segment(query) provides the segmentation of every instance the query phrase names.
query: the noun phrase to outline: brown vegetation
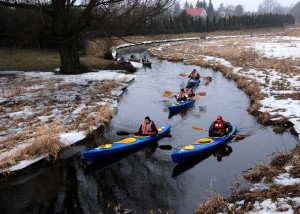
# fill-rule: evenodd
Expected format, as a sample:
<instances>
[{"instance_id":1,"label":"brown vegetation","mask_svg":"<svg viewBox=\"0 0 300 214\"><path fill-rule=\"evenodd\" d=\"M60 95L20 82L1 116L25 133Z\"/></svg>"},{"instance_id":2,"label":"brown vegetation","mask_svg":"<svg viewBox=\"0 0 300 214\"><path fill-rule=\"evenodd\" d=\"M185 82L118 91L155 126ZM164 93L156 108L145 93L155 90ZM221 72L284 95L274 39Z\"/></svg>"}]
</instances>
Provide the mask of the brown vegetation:
<instances>
[{"instance_id":1,"label":"brown vegetation","mask_svg":"<svg viewBox=\"0 0 300 214\"><path fill-rule=\"evenodd\" d=\"M165 45L158 50L157 48L151 48L150 52L154 55L160 58L166 58L172 61L182 61L187 64L192 64L204 67L208 67L222 72L226 78L232 79L237 82L237 86L248 94L251 102L248 111L257 117L259 122L266 125L274 123L284 122L285 121L278 120L274 122L270 119L275 118L267 112L259 112L260 105L259 101L268 96L260 91L260 87L266 86L269 82L268 76L271 70L273 69L281 73L282 78L278 81L272 82L271 90L277 91L292 90L296 92L275 95L280 99L284 99L291 98L295 100L299 100L299 88L291 87L286 77L292 77L300 73L298 60L290 58L286 59L276 58L268 58L263 56L253 48L249 48L254 42L260 42L269 41L272 34L278 35L277 29L273 29L269 35L258 36L248 36L244 31L245 36L221 38L208 38L205 40L198 40L182 42L170 45L171 46ZM296 36L300 34L300 28L294 28L293 30L289 29L281 29L284 35ZM248 76L250 74L254 76L260 75L261 78L265 76L265 84L263 83L256 82L255 78L246 77L244 74ZM249 69L254 69L263 73L263 75L249 72ZM228 62L227 66L218 61L218 59L224 59ZM241 69L237 72L233 73L233 67ZM209 58L211 56L214 58Z\"/></svg>"},{"instance_id":2,"label":"brown vegetation","mask_svg":"<svg viewBox=\"0 0 300 214\"><path fill-rule=\"evenodd\" d=\"M54 76L52 79L48 79L18 77L10 78L0 83L0 91L4 97L10 100L0 107L2 124L0 127L0 135L2 138L0 141L0 152L6 155L0 162L0 169L15 165L17 161L33 158L34 156L43 155L48 159L54 160L58 158L58 154L63 146L54 131L60 132L76 130L82 131L88 136L101 124L108 125L113 115L114 110L109 103L102 105L98 105L105 100L115 98L111 95L111 91L122 84L126 79L119 81L115 80L91 81L89 86L84 86L73 83L67 83ZM73 112L82 105L88 106L82 108L76 117L67 119L69 114ZM9 155L9 151L13 151L16 147L23 147L22 152L15 152ZM60 109L61 113L55 116L56 109ZM87 96L90 97L88 103L84 103ZM31 99L25 98L28 94L32 94ZM21 113L27 109L30 113ZM80 88L80 93L76 91ZM58 126L63 123L63 127Z\"/></svg>"}]
</instances>

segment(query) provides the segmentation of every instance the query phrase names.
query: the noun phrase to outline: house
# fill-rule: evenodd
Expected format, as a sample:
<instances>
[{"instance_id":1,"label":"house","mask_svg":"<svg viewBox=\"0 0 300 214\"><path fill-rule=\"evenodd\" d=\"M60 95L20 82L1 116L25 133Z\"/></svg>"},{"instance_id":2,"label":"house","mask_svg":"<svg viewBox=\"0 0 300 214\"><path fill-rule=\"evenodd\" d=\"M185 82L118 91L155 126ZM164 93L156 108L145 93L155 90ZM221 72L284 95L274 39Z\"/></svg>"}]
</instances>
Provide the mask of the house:
<instances>
[{"instance_id":1,"label":"house","mask_svg":"<svg viewBox=\"0 0 300 214\"><path fill-rule=\"evenodd\" d=\"M193 17L200 17L205 18L207 17L207 13L204 8L186 8L185 10L187 14Z\"/></svg>"}]
</instances>

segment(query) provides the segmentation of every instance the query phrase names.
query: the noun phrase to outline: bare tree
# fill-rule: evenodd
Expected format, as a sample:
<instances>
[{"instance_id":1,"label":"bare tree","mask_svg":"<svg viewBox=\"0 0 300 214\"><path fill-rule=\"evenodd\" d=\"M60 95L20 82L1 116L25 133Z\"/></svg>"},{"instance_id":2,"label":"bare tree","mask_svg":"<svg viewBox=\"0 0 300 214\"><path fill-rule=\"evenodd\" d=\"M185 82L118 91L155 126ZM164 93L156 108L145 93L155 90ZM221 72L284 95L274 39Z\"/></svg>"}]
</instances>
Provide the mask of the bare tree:
<instances>
[{"instance_id":1,"label":"bare tree","mask_svg":"<svg viewBox=\"0 0 300 214\"><path fill-rule=\"evenodd\" d=\"M130 24L131 29L135 27L139 24L148 19L163 12L173 4L173 0L86 0L82 2L74 0L17 0L6 0L2 1L0 0L0 5L7 7L36 11L42 21L44 28L50 31L57 43L60 55L61 64L60 69L60 73L67 74L76 74L84 72L88 70L80 61L75 44L75 38L82 32L91 26L93 20L98 16L98 20L102 20L103 26L107 20L107 17L117 16L121 18L125 16L135 17Z\"/></svg>"},{"instance_id":2,"label":"bare tree","mask_svg":"<svg viewBox=\"0 0 300 214\"><path fill-rule=\"evenodd\" d=\"M281 5L275 0L264 0L262 4L259 5L258 9L258 13L274 13L274 9L278 7L279 6Z\"/></svg>"},{"instance_id":3,"label":"bare tree","mask_svg":"<svg viewBox=\"0 0 300 214\"><path fill-rule=\"evenodd\" d=\"M290 12L293 16L296 22L296 23L300 23L300 0L290 11Z\"/></svg>"},{"instance_id":4,"label":"bare tree","mask_svg":"<svg viewBox=\"0 0 300 214\"><path fill-rule=\"evenodd\" d=\"M242 16L244 12L244 7L243 6L239 4L240 5L235 6L234 11L234 15L238 16Z\"/></svg>"}]
</instances>

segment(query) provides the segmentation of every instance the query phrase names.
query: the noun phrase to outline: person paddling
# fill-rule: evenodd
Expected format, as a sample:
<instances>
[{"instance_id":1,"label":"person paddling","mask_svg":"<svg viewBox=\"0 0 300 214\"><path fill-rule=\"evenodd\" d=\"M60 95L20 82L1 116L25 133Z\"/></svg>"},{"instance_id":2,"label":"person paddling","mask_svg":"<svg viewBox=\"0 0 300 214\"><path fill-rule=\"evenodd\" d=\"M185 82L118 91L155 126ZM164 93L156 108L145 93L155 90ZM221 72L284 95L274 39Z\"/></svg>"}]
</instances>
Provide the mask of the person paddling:
<instances>
[{"instance_id":1,"label":"person paddling","mask_svg":"<svg viewBox=\"0 0 300 214\"><path fill-rule=\"evenodd\" d=\"M186 86L186 93L188 97L194 97L195 95L195 93L194 92L190 86Z\"/></svg>"},{"instance_id":2,"label":"person paddling","mask_svg":"<svg viewBox=\"0 0 300 214\"><path fill-rule=\"evenodd\" d=\"M175 97L177 100L178 101L186 101L188 97L189 96L185 93L184 89L181 89L181 90L178 95L175 95Z\"/></svg>"},{"instance_id":3,"label":"person paddling","mask_svg":"<svg viewBox=\"0 0 300 214\"><path fill-rule=\"evenodd\" d=\"M157 135L158 131L158 130L155 124L150 118L149 116L146 116L141 125L139 129L139 131L134 133L136 135L148 135L153 136Z\"/></svg>"},{"instance_id":4,"label":"person paddling","mask_svg":"<svg viewBox=\"0 0 300 214\"><path fill-rule=\"evenodd\" d=\"M216 120L210 125L209 130L209 137L223 137L229 133L230 133L232 129L232 125L230 123L223 120L222 116L218 116Z\"/></svg>"},{"instance_id":5,"label":"person paddling","mask_svg":"<svg viewBox=\"0 0 300 214\"><path fill-rule=\"evenodd\" d=\"M198 80L200 78L200 74L198 73L196 69L193 69L193 70L189 76L188 77L192 79Z\"/></svg>"}]
</instances>

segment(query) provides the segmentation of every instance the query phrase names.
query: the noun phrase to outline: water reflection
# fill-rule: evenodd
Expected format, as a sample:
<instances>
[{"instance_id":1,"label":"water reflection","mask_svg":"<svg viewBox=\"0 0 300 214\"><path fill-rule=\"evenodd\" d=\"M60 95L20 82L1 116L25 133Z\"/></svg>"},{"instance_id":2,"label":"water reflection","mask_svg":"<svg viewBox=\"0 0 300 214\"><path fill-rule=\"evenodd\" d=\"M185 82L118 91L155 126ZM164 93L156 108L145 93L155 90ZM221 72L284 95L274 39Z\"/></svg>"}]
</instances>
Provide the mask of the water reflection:
<instances>
[{"instance_id":1,"label":"water reflection","mask_svg":"<svg viewBox=\"0 0 300 214\"><path fill-rule=\"evenodd\" d=\"M214 150L213 151L209 151L202 153L201 154L197 156L193 156L177 164L174 168L172 172L172 178L174 178L187 171L208 158L212 155L220 162L224 156L229 156L232 152L233 151L231 146L229 146L226 144L227 145L222 145Z\"/></svg>"},{"instance_id":2,"label":"water reflection","mask_svg":"<svg viewBox=\"0 0 300 214\"><path fill-rule=\"evenodd\" d=\"M86 175L89 175L105 168L123 159L128 156L133 154L145 147L146 146L138 147L137 147L130 149L107 156L105 156L99 159L88 164L84 171L85 176Z\"/></svg>"},{"instance_id":3,"label":"water reflection","mask_svg":"<svg viewBox=\"0 0 300 214\"><path fill-rule=\"evenodd\" d=\"M221 146L221 147L216 149L213 153L214 157L216 157L219 162L223 160L221 159L225 156L229 156L232 152L233 151L231 146L225 145L226 146Z\"/></svg>"},{"instance_id":4,"label":"water reflection","mask_svg":"<svg viewBox=\"0 0 300 214\"><path fill-rule=\"evenodd\" d=\"M162 150L171 150L173 146L169 145L159 145L157 140L148 145L144 145L130 149L126 151L119 152L111 155L102 157L97 160L92 162L85 167L84 173L85 175L89 175L106 168L107 167L115 163L120 161L128 156L129 156L141 150L144 154L146 158L150 158L155 152L157 148L161 149Z\"/></svg>"}]
</instances>

